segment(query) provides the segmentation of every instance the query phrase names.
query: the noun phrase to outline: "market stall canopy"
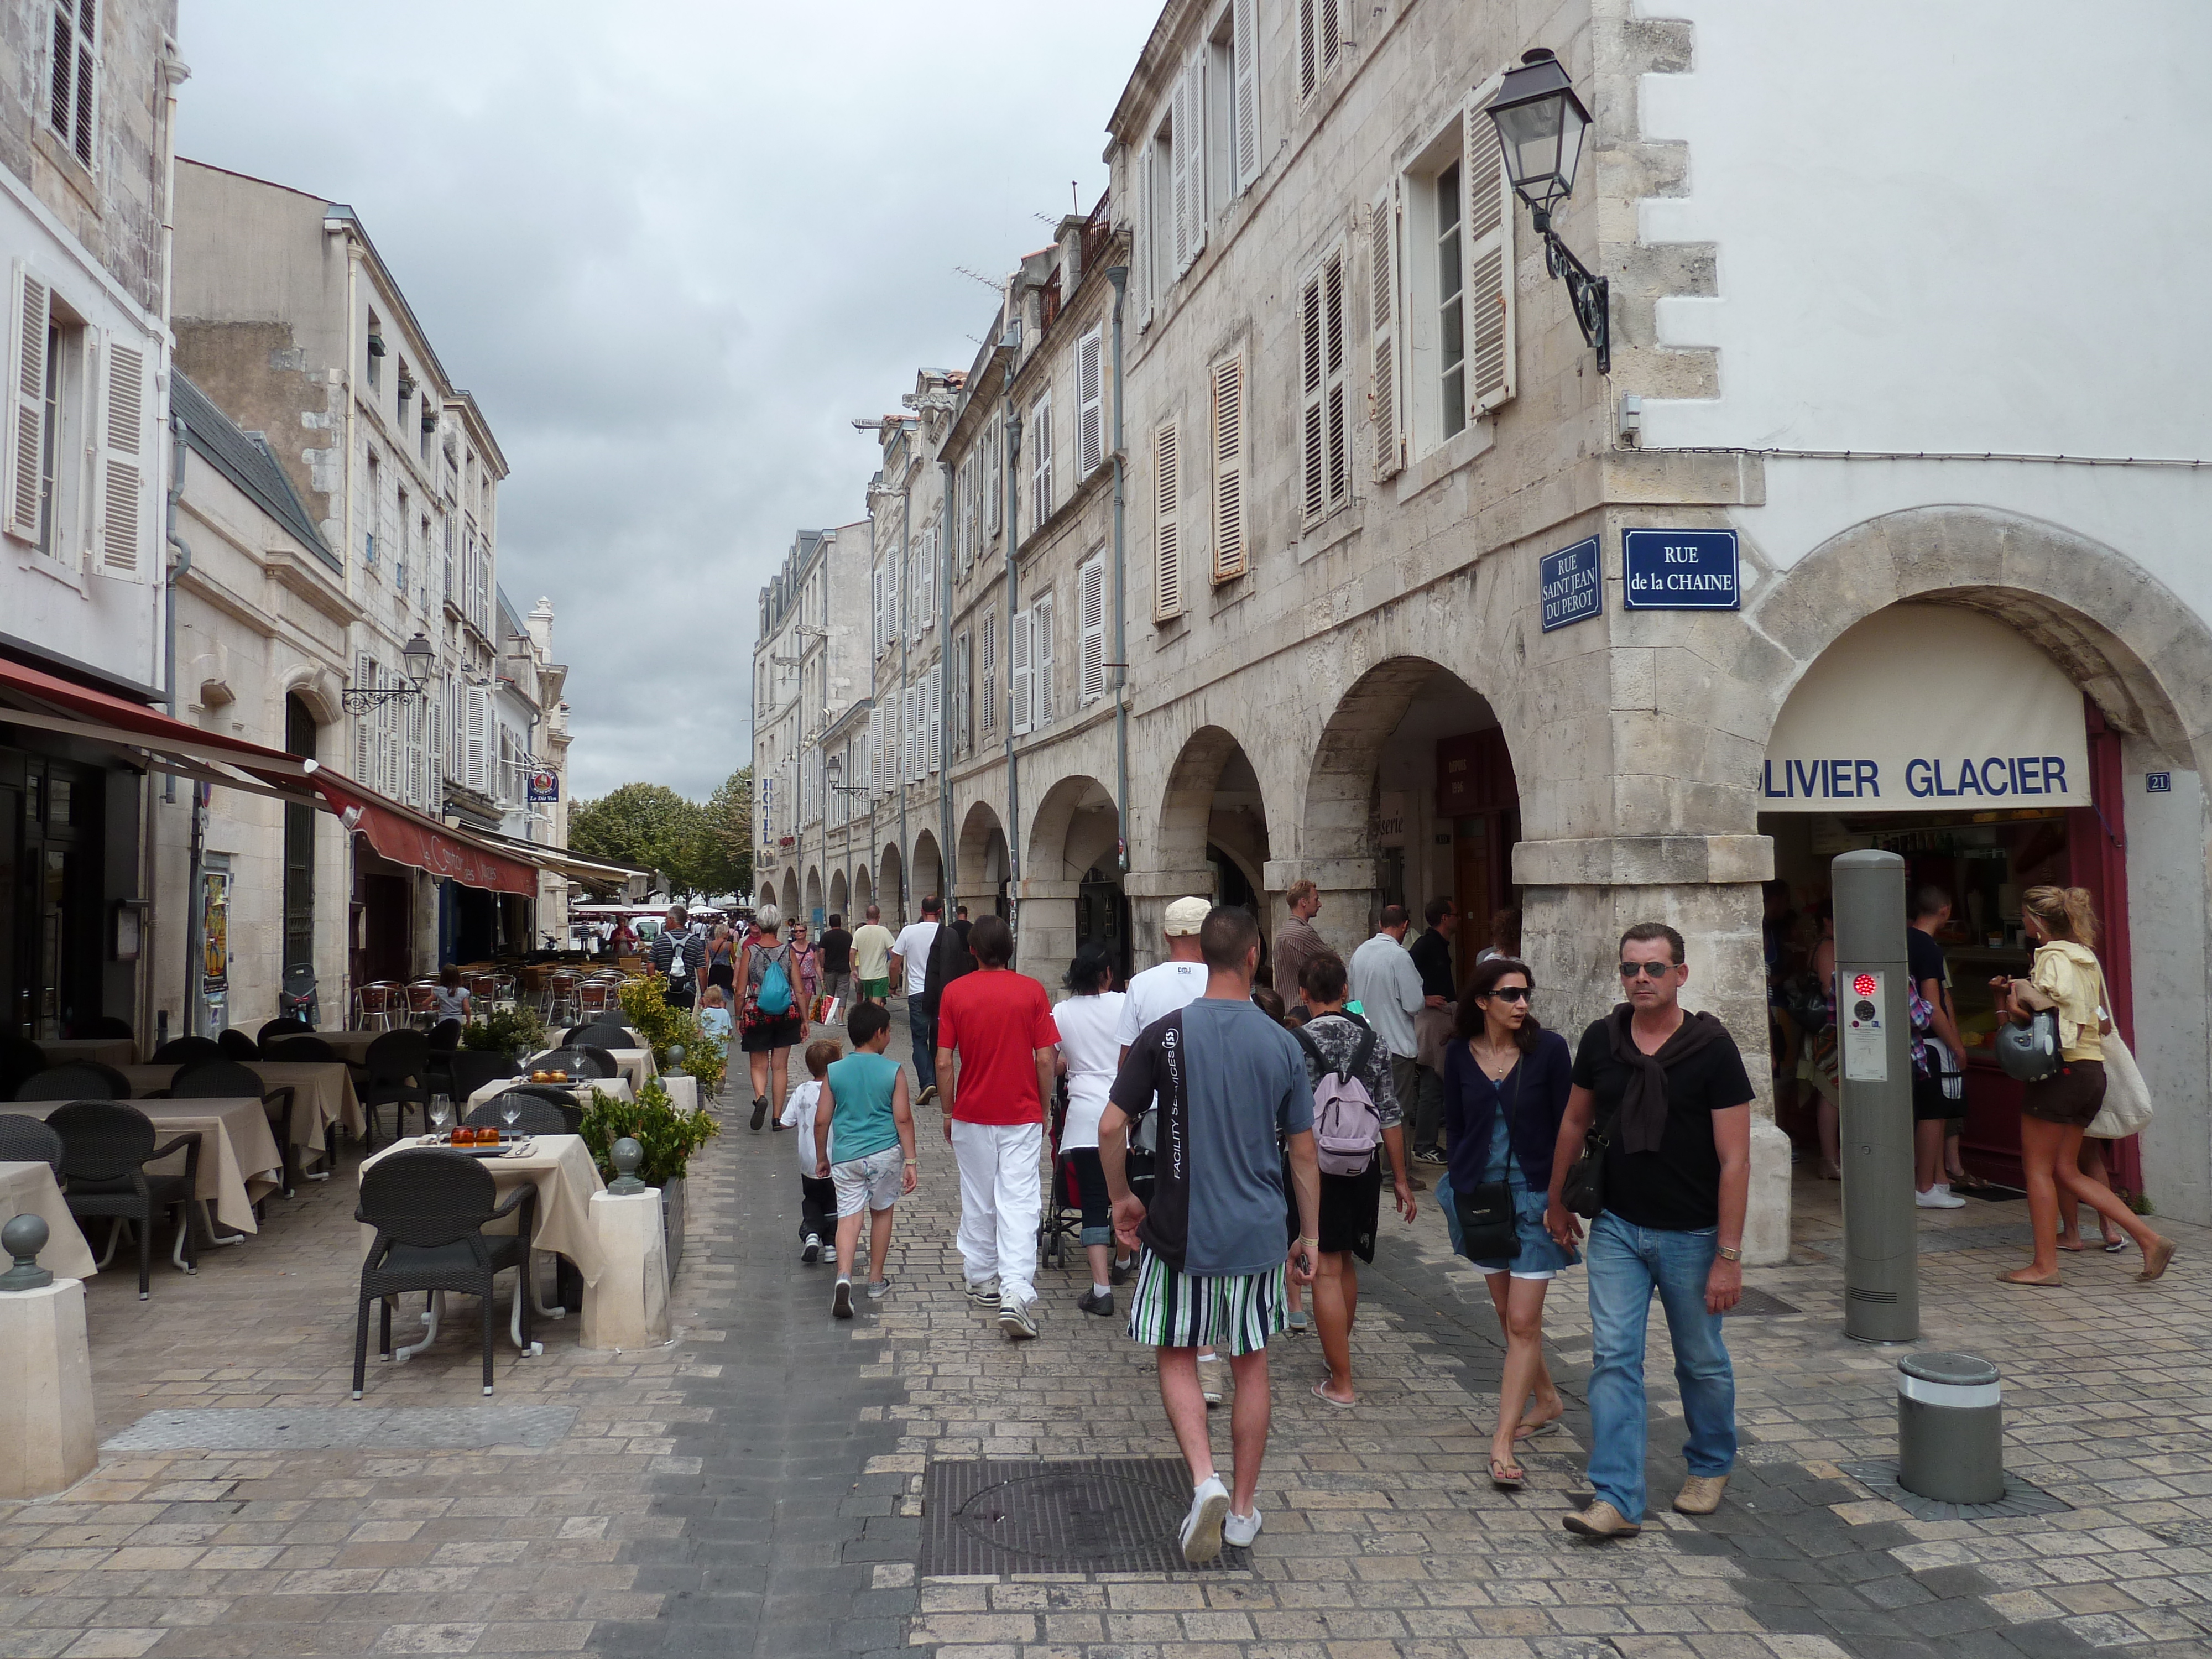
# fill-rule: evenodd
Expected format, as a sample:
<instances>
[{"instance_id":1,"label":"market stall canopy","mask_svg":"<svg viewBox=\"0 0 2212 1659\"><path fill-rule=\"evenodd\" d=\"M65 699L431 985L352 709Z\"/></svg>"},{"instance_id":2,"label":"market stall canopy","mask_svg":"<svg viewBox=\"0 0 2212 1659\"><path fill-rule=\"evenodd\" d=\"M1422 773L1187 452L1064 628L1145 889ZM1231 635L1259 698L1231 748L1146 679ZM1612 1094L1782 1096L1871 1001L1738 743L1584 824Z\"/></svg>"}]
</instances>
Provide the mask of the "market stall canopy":
<instances>
[{"instance_id":1,"label":"market stall canopy","mask_svg":"<svg viewBox=\"0 0 2212 1659\"><path fill-rule=\"evenodd\" d=\"M1847 629L1815 659L1790 694L1774 726L1759 777L1759 809L1765 812L1846 813L2012 811L2092 805L2085 704L2081 690L2036 646L1991 616L1954 606L1906 604L1887 607Z\"/></svg>"}]
</instances>

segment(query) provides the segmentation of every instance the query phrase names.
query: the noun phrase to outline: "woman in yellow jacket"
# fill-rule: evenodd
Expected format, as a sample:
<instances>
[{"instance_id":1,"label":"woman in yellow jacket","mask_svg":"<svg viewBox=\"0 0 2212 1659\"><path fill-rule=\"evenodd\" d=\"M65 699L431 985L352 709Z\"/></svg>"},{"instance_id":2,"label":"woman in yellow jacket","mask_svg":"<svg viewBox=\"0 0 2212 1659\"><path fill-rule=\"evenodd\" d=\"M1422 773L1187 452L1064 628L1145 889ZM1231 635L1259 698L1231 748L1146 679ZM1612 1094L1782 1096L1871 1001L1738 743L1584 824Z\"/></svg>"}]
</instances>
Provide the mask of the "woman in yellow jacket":
<instances>
[{"instance_id":1,"label":"woman in yellow jacket","mask_svg":"<svg viewBox=\"0 0 2212 1659\"><path fill-rule=\"evenodd\" d=\"M2059 1188L2128 1231L2143 1255L2140 1281L2155 1280L2164 1273L2177 1247L2154 1231L2107 1188L2081 1173L2078 1165L2083 1133L2099 1112L2106 1089L2102 1037L2111 1028L2103 975L2093 951L2097 928L2091 896L2086 889L2040 885L2027 889L2022 898L2023 925L2037 947L2029 980L1999 978L1991 981L2008 1017L2024 1024L2040 1010L2057 1011L2061 1065L2051 1077L2024 1085L2021 1150L2034 1243L2031 1265L1999 1276L2004 1283L2054 1286L2061 1282L2057 1259Z\"/></svg>"}]
</instances>

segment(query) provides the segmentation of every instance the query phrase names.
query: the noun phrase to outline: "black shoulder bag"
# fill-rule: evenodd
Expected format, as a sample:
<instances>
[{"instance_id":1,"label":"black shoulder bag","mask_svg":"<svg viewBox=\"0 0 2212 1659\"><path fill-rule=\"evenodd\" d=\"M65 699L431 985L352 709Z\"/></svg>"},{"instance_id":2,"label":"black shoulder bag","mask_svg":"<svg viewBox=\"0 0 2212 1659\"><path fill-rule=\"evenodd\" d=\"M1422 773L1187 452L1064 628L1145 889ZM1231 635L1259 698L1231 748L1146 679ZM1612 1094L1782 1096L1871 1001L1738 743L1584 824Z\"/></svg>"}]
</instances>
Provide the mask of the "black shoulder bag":
<instances>
[{"instance_id":1,"label":"black shoulder bag","mask_svg":"<svg viewBox=\"0 0 2212 1659\"><path fill-rule=\"evenodd\" d=\"M1606 1159L1620 1118L1620 1108L1617 1108L1610 1119L1601 1126L1594 1122L1587 1133L1581 1152L1566 1172L1561 1186L1561 1201L1569 1211L1587 1220L1593 1220L1603 1211Z\"/></svg>"},{"instance_id":2,"label":"black shoulder bag","mask_svg":"<svg viewBox=\"0 0 2212 1659\"><path fill-rule=\"evenodd\" d=\"M1478 1182L1469 1193L1453 1190L1464 1256L1473 1261L1514 1261L1520 1249L1516 1208L1509 1180ZM1509 1158L1518 1155L1511 1148L1511 1116L1501 1093L1497 1109L1507 1125ZM1516 1105L1521 1091L1522 1063L1516 1062L1514 1071Z\"/></svg>"}]
</instances>

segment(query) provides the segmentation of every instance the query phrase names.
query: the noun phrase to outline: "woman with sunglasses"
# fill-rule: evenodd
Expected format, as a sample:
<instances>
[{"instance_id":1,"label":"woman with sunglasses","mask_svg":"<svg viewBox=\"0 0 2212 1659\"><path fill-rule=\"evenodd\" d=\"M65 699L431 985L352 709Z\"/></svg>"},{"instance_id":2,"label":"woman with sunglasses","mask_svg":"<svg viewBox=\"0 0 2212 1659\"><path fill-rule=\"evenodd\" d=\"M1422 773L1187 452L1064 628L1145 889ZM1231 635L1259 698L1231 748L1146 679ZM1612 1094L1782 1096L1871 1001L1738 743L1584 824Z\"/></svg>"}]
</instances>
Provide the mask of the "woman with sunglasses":
<instances>
[{"instance_id":1,"label":"woman with sunglasses","mask_svg":"<svg viewBox=\"0 0 2212 1659\"><path fill-rule=\"evenodd\" d=\"M1565 1407L1542 1358L1542 1314L1548 1283L1559 1269L1579 1262L1578 1252L1553 1240L1543 1224L1553 1154L1570 1091L1572 1060L1565 1038L1542 1028L1530 1010L1534 973L1519 959L1494 955L1480 963L1460 999L1455 1039L1446 1052L1443 1118L1449 1150L1449 1173L1438 1182L1437 1194L1456 1249L1483 1271L1507 1341L1496 1431L1489 1459L1490 1479L1499 1489L1518 1489L1527 1478L1516 1456L1516 1442L1555 1425ZM1458 1202L1485 1187L1506 1199L1514 1250L1485 1257L1462 1235ZM1534 1413L1523 1415L1533 1395Z\"/></svg>"}]
</instances>

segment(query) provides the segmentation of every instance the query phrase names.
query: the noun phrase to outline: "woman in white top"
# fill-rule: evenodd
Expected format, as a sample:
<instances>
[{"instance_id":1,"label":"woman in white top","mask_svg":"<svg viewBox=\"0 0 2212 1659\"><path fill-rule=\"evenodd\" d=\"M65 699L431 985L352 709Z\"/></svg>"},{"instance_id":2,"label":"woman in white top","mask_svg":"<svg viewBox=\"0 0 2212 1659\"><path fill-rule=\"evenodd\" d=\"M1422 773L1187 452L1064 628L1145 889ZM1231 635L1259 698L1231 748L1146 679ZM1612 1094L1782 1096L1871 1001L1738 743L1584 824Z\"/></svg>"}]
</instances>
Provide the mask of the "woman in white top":
<instances>
[{"instance_id":1,"label":"woman in white top","mask_svg":"<svg viewBox=\"0 0 2212 1659\"><path fill-rule=\"evenodd\" d=\"M1113 969L1103 946L1085 945L1072 963L1064 982L1071 994L1053 1011L1060 1037L1056 1069L1066 1078L1069 1102L1058 1148L1075 1172L1082 1202L1083 1224L1080 1237L1093 1274L1091 1291L1077 1304L1083 1312L1103 1317L1114 1314L1111 1209L1098 1152L1098 1127L1117 1069L1119 1054L1118 1029L1125 995L1111 989Z\"/></svg>"}]
</instances>

